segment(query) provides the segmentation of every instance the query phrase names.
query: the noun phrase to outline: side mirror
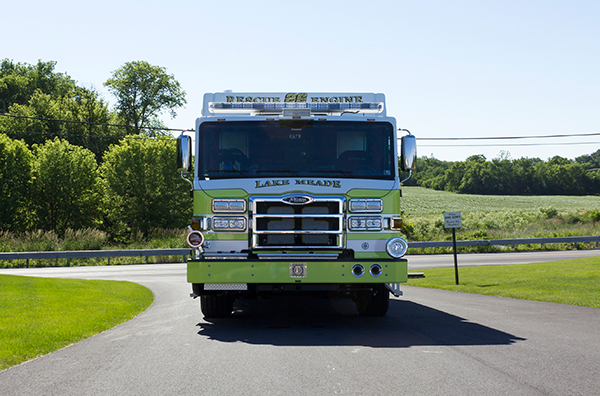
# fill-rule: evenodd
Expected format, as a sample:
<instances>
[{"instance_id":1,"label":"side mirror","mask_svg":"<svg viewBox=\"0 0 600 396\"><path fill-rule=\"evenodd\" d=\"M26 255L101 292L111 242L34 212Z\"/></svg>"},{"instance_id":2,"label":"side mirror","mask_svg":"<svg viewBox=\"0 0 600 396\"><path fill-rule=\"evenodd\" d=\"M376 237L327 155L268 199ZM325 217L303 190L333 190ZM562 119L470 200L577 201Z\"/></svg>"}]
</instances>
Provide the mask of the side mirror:
<instances>
[{"instance_id":1,"label":"side mirror","mask_svg":"<svg viewBox=\"0 0 600 396\"><path fill-rule=\"evenodd\" d=\"M402 137L401 140L401 155L400 159L402 171L411 171L416 170L417 149L416 140L416 136L408 134Z\"/></svg>"},{"instance_id":2,"label":"side mirror","mask_svg":"<svg viewBox=\"0 0 600 396\"><path fill-rule=\"evenodd\" d=\"M181 134L177 139L177 165L178 171L188 173L191 171L192 152L192 148L191 137Z\"/></svg>"}]
</instances>

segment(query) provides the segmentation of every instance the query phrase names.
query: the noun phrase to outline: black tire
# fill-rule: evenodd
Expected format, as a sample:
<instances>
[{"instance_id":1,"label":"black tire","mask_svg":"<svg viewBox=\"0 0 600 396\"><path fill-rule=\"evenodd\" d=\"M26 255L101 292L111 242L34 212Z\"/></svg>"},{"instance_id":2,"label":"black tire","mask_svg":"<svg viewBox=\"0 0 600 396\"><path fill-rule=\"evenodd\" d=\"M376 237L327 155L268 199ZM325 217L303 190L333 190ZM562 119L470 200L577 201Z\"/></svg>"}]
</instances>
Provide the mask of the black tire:
<instances>
[{"instance_id":1,"label":"black tire","mask_svg":"<svg viewBox=\"0 0 600 396\"><path fill-rule=\"evenodd\" d=\"M201 310L205 318L223 318L228 317L232 314L233 308L234 298L227 293L216 295L204 295L200 297L200 304Z\"/></svg>"},{"instance_id":2,"label":"black tire","mask_svg":"<svg viewBox=\"0 0 600 396\"><path fill-rule=\"evenodd\" d=\"M361 316L380 317L385 316L389 308L389 290L382 284L380 285L374 285L372 291L362 291L357 294L355 304L356 302L356 308Z\"/></svg>"}]
</instances>

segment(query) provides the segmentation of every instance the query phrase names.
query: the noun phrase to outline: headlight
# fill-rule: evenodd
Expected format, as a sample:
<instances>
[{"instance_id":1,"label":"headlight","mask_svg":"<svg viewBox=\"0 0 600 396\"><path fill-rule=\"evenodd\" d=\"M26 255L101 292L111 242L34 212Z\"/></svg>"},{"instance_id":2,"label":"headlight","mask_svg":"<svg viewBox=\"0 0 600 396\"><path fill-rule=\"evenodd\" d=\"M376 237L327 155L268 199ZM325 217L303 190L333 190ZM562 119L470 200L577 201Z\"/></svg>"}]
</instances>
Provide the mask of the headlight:
<instances>
[{"instance_id":1,"label":"headlight","mask_svg":"<svg viewBox=\"0 0 600 396\"><path fill-rule=\"evenodd\" d=\"M214 217L212 220L212 226L213 230L218 231L226 230L235 231L244 231L246 228L246 219L243 217Z\"/></svg>"},{"instance_id":2,"label":"headlight","mask_svg":"<svg viewBox=\"0 0 600 396\"><path fill-rule=\"evenodd\" d=\"M382 218L377 216L364 216L359 217L355 216L349 217L349 226L350 230L355 231L365 230L368 231L378 231L382 230Z\"/></svg>"},{"instance_id":3,"label":"headlight","mask_svg":"<svg viewBox=\"0 0 600 396\"><path fill-rule=\"evenodd\" d=\"M387 242L386 247L387 252L391 257L396 259L400 258L406 254L408 247L408 243L402 238L398 237L394 237Z\"/></svg>"},{"instance_id":4,"label":"headlight","mask_svg":"<svg viewBox=\"0 0 600 396\"><path fill-rule=\"evenodd\" d=\"M383 204L381 199L351 199L349 202L349 208L350 212L355 213L381 213L383 208Z\"/></svg>"},{"instance_id":5,"label":"headlight","mask_svg":"<svg viewBox=\"0 0 600 396\"><path fill-rule=\"evenodd\" d=\"M214 213L244 213L246 209L246 201L242 199L213 199L212 204L212 208Z\"/></svg>"}]
</instances>

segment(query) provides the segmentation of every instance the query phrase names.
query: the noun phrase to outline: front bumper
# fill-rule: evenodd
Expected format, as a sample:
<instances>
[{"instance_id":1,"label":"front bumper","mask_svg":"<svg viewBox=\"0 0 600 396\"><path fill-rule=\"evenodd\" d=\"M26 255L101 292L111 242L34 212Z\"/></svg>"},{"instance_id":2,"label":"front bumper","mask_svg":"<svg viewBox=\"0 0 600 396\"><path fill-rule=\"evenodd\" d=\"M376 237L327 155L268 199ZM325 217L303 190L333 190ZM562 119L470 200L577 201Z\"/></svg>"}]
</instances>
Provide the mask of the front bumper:
<instances>
[{"instance_id":1,"label":"front bumper","mask_svg":"<svg viewBox=\"0 0 600 396\"><path fill-rule=\"evenodd\" d=\"M367 284L380 283L407 283L407 260L403 259L395 260L358 260L346 261L338 260L322 261L246 260L200 260L188 260L187 267L187 282L197 284L222 283L270 284L277 283L327 283L331 284L340 283L363 283ZM353 267L357 264L361 264L365 272L360 276L356 276L353 272ZM371 273L370 268L377 264L382 268L377 277Z\"/></svg>"}]
</instances>

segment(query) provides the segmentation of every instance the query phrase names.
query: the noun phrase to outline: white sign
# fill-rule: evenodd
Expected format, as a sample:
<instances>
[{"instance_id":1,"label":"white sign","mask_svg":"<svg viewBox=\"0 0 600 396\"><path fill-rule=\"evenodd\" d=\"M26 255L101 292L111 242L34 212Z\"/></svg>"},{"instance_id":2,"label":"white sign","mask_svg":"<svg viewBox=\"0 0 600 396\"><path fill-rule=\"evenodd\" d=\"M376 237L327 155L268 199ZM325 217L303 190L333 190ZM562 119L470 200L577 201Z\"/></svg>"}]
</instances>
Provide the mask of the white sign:
<instances>
[{"instance_id":1,"label":"white sign","mask_svg":"<svg viewBox=\"0 0 600 396\"><path fill-rule=\"evenodd\" d=\"M444 212L444 224L445 228L462 228L461 212Z\"/></svg>"}]
</instances>

